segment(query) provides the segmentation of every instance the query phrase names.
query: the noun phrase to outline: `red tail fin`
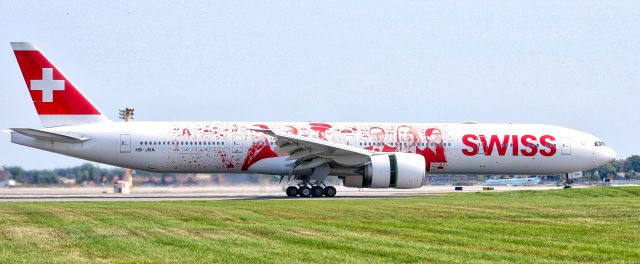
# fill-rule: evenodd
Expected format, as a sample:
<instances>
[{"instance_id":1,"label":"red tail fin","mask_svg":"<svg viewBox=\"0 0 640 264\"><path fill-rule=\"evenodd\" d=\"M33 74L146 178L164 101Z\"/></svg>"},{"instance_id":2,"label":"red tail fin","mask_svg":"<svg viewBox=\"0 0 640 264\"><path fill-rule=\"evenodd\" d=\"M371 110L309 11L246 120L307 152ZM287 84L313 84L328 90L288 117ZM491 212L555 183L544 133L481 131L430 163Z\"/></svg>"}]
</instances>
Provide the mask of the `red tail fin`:
<instances>
[{"instance_id":1,"label":"red tail fin","mask_svg":"<svg viewBox=\"0 0 640 264\"><path fill-rule=\"evenodd\" d=\"M29 42L11 42L15 55L37 112L42 122L45 127L104 122L108 120L51 62L40 52L36 46Z\"/></svg>"}]
</instances>

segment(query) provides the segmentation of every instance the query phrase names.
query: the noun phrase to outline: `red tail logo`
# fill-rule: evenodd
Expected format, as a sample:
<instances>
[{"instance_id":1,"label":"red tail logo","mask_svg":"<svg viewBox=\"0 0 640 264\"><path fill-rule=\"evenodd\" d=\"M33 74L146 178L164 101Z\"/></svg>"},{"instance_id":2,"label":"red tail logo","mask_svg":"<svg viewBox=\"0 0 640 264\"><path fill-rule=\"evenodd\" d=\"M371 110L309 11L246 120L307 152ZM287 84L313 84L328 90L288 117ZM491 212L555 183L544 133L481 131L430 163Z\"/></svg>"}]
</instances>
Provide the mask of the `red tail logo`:
<instances>
[{"instance_id":1,"label":"red tail logo","mask_svg":"<svg viewBox=\"0 0 640 264\"><path fill-rule=\"evenodd\" d=\"M102 115L76 88L36 47L32 44L27 42L13 42L12 45L15 55L34 104L38 115Z\"/></svg>"},{"instance_id":2,"label":"red tail logo","mask_svg":"<svg viewBox=\"0 0 640 264\"><path fill-rule=\"evenodd\" d=\"M42 68L42 80L31 80L30 85L30 91L38 90L42 91L42 102L53 102L53 91L61 91L65 90L64 85L65 87L65 80L53 80L53 68Z\"/></svg>"}]
</instances>

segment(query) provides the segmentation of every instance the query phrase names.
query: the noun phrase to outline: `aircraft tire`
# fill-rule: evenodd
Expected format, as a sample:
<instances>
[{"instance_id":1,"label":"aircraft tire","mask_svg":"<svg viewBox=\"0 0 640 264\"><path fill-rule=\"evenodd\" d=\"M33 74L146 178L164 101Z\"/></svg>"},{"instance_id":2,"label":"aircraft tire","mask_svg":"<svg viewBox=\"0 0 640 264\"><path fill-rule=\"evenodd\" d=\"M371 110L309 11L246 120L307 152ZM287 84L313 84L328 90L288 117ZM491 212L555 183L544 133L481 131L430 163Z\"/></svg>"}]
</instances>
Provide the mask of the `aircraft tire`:
<instances>
[{"instance_id":1,"label":"aircraft tire","mask_svg":"<svg viewBox=\"0 0 640 264\"><path fill-rule=\"evenodd\" d=\"M297 187L293 186L289 186L286 190L287 191L285 191L288 197L294 197L298 195L298 191L299 192Z\"/></svg>"},{"instance_id":2,"label":"aircraft tire","mask_svg":"<svg viewBox=\"0 0 640 264\"><path fill-rule=\"evenodd\" d=\"M335 188L336 187L330 186L326 186L328 187L325 187L323 191L324 191L324 195L327 197L333 197L335 196L337 192Z\"/></svg>"},{"instance_id":3,"label":"aircraft tire","mask_svg":"<svg viewBox=\"0 0 640 264\"><path fill-rule=\"evenodd\" d=\"M314 197L321 197L323 195L324 191L322 187L318 186L313 186L311 189L311 195Z\"/></svg>"},{"instance_id":4,"label":"aircraft tire","mask_svg":"<svg viewBox=\"0 0 640 264\"><path fill-rule=\"evenodd\" d=\"M311 189L309 187L305 186L301 187L300 187L298 191L298 195L301 197L309 197L311 194Z\"/></svg>"}]
</instances>

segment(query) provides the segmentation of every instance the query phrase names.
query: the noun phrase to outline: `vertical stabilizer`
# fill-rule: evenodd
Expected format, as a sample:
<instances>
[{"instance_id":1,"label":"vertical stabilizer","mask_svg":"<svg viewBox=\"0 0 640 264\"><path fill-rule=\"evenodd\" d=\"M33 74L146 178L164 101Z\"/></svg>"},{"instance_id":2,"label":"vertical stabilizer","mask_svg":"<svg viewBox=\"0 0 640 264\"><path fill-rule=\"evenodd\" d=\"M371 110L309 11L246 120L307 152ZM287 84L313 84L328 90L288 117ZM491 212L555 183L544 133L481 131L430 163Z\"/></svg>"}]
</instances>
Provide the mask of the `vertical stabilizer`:
<instances>
[{"instance_id":1,"label":"vertical stabilizer","mask_svg":"<svg viewBox=\"0 0 640 264\"><path fill-rule=\"evenodd\" d=\"M10 42L34 105L44 127L50 127L93 123L110 122L75 86L74 86L69 79L62 74L57 67L50 62L40 51L36 46L29 42Z\"/></svg>"}]
</instances>

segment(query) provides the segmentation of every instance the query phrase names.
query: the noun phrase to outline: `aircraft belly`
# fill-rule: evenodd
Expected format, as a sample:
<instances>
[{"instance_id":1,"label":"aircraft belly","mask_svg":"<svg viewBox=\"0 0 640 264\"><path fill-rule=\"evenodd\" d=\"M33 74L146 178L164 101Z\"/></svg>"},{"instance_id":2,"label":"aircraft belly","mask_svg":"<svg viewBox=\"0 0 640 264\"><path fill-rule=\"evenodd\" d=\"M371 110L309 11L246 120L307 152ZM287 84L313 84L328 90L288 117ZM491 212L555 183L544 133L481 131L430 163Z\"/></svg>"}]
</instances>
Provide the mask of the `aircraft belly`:
<instances>
[{"instance_id":1,"label":"aircraft belly","mask_svg":"<svg viewBox=\"0 0 640 264\"><path fill-rule=\"evenodd\" d=\"M295 162L292 160L287 160L288 156L282 156L280 157L268 158L259 160L248 168L247 172L254 173L266 174L279 175L289 175L290 166Z\"/></svg>"}]
</instances>

